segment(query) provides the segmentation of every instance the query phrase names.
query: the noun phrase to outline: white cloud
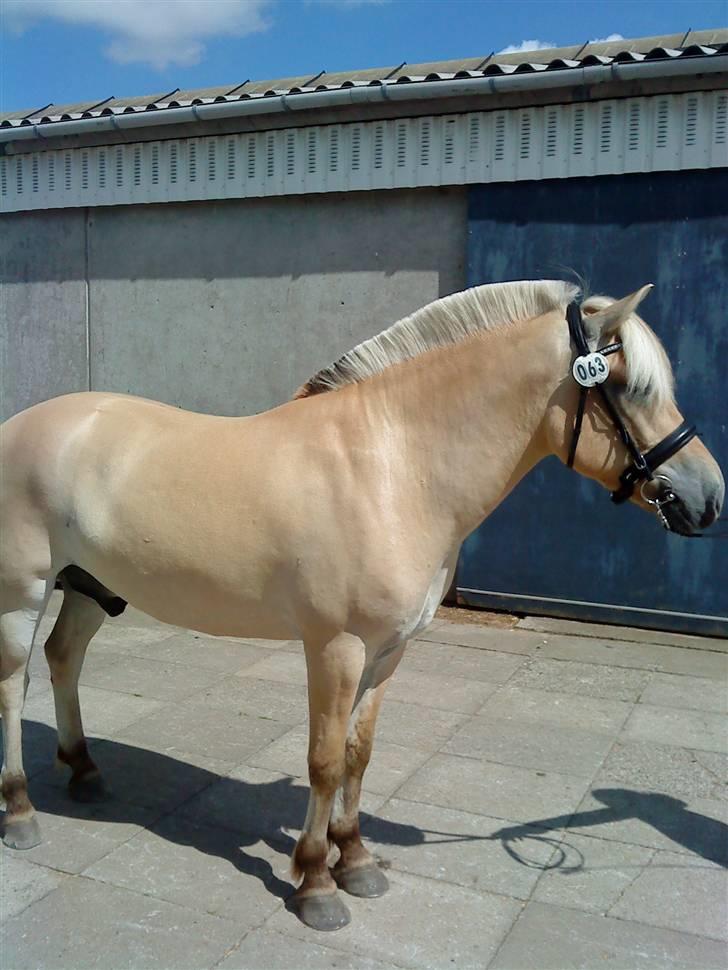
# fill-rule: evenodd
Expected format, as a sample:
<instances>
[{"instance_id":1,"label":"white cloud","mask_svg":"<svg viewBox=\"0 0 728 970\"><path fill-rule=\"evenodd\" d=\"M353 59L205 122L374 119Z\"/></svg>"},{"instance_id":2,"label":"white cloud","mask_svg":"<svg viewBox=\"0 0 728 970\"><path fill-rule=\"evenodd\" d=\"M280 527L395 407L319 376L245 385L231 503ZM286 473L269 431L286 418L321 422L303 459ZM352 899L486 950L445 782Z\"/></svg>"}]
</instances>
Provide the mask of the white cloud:
<instances>
[{"instance_id":1,"label":"white cloud","mask_svg":"<svg viewBox=\"0 0 728 970\"><path fill-rule=\"evenodd\" d=\"M589 43L604 43L624 40L624 38L621 34L617 33L613 33L603 38L596 38L589 41Z\"/></svg>"},{"instance_id":2,"label":"white cloud","mask_svg":"<svg viewBox=\"0 0 728 970\"><path fill-rule=\"evenodd\" d=\"M14 31L21 32L41 21L50 20L86 27L96 27L113 38L104 52L117 63L145 62L160 70L172 64L184 66L198 63L205 52L204 40L221 36L243 36L264 30L270 25L265 15L271 5L270 0L2 0L5 23Z\"/></svg>"},{"instance_id":3,"label":"white cloud","mask_svg":"<svg viewBox=\"0 0 728 970\"><path fill-rule=\"evenodd\" d=\"M553 48L559 46L552 42L547 42L535 40L523 40L519 45L510 45L497 52L497 54L505 54L518 53Z\"/></svg>"}]
</instances>

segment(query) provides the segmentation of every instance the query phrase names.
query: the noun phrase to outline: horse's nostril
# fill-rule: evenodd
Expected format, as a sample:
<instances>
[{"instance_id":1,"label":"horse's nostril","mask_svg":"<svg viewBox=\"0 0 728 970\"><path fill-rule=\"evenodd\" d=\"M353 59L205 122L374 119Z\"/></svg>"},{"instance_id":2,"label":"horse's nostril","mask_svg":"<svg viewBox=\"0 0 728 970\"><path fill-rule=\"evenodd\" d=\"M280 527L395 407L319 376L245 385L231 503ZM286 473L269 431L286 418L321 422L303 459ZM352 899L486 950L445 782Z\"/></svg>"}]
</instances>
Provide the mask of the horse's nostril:
<instances>
[{"instance_id":1,"label":"horse's nostril","mask_svg":"<svg viewBox=\"0 0 728 970\"><path fill-rule=\"evenodd\" d=\"M700 520L699 525L700 528L705 528L709 526L717 519L720 509L720 504L718 500L713 497L706 502L705 510Z\"/></svg>"}]
</instances>

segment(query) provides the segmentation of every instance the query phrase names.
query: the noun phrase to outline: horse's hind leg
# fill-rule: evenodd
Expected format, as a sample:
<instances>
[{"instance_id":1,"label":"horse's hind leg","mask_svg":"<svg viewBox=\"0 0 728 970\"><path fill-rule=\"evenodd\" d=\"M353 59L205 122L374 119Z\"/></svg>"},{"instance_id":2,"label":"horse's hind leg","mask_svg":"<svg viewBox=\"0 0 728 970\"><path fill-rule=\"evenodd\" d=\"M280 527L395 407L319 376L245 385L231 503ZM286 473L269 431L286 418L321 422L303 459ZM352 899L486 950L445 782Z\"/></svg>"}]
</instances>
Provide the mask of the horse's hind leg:
<instances>
[{"instance_id":1,"label":"horse's hind leg","mask_svg":"<svg viewBox=\"0 0 728 970\"><path fill-rule=\"evenodd\" d=\"M308 810L302 833L294 852L292 869L295 877L304 876L294 898L297 913L303 922L317 930L337 930L350 921L349 912L337 894L337 888L327 865L329 846L327 833L334 795L343 775L345 764L345 743L347 727L364 663L364 645L358 638L343 633L324 645L306 643L310 719L308 760L311 789Z\"/></svg>"},{"instance_id":2,"label":"horse's hind leg","mask_svg":"<svg viewBox=\"0 0 728 970\"><path fill-rule=\"evenodd\" d=\"M333 871L334 878L340 888L352 895L369 898L382 896L389 887L388 880L371 854L362 843L359 824L359 807L363 777L371 756L377 715L387 686L404 650L404 643L388 660L386 675L378 685L364 690L351 716L346 743L346 764L342 784L336 793L328 832L329 838L339 849L340 857Z\"/></svg>"},{"instance_id":3,"label":"horse's hind leg","mask_svg":"<svg viewBox=\"0 0 728 970\"><path fill-rule=\"evenodd\" d=\"M0 615L0 712L2 719L4 754L2 770L2 793L6 806L3 840L7 846L17 849L31 848L41 842L41 834L34 808L29 800L22 756L22 713L27 685L27 667L37 626L44 610L52 585L39 579L30 584L26 594L18 598L23 604Z\"/></svg>"},{"instance_id":4,"label":"horse's hind leg","mask_svg":"<svg viewBox=\"0 0 728 970\"><path fill-rule=\"evenodd\" d=\"M88 644L103 622L106 613L94 600L72 589L66 579L62 577L64 592L63 603L54 627L45 645L45 651L51 672L58 733L58 760L71 768L69 791L72 798L79 801L96 801L107 796L99 771L88 752L83 730L78 692L78 683Z\"/></svg>"}]
</instances>

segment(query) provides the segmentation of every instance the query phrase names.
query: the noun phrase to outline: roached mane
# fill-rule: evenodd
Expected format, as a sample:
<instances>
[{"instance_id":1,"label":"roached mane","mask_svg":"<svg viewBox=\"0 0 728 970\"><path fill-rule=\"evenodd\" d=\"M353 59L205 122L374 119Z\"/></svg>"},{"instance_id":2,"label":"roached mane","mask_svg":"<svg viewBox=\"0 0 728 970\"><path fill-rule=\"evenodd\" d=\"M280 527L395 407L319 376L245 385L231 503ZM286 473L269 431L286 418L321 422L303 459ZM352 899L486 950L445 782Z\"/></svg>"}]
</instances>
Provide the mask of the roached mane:
<instances>
[{"instance_id":1,"label":"roached mane","mask_svg":"<svg viewBox=\"0 0 728 970\"><path fill-rule=\"evenodd\" d=\"M562 309L578 295L578 286L562 281L519 281L484 285L468 289L437 300L400 320L379 334L361 343L334 363L318 372L296 392L295 398L302 398L338 389L346 385L363 381L394 365L436 348L455 344L476 333L495 329L507 324L528 320L558 309Z\"/></svg>"}]
</instances>

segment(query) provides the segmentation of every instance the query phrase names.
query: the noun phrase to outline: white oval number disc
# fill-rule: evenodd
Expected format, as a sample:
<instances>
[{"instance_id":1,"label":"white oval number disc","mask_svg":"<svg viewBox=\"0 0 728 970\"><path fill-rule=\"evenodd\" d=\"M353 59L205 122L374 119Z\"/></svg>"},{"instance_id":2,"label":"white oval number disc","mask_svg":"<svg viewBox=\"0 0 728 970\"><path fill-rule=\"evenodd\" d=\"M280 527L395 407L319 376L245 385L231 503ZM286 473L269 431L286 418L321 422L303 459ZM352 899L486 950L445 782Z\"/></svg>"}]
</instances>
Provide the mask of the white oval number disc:
<instances>
[{"instance_id":1,"label":"white oval number disc","mask_svg":"<svg viewBox=\"0 0 728 970\"><path fill-rule=\"evenodd\" d=\"M591 387L605 382L609 375L609 363L607 358L598 351L575 358L572 368L572 373L577 383L584 387Z\"/></svg>"}]
</instances>

